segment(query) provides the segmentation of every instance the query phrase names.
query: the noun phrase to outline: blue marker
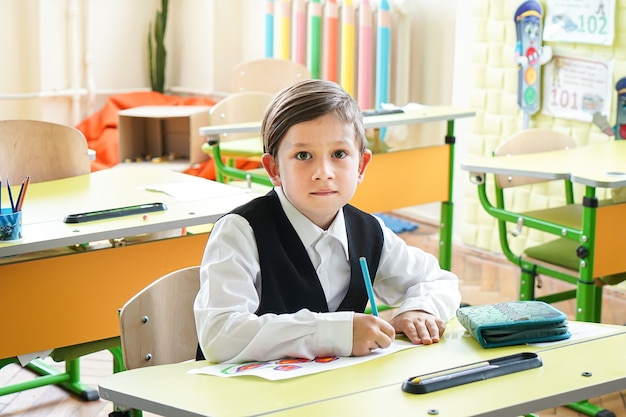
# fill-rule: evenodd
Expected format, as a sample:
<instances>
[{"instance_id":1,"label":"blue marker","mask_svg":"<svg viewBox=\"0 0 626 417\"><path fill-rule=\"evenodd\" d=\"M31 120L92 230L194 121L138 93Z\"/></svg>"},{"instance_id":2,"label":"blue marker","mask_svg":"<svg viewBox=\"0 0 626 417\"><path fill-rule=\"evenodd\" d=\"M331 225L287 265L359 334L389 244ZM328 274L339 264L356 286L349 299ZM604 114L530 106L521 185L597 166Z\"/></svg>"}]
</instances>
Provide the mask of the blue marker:
<instances>
[{"instance_id":1,"label":"blue marker","mask_svg":"<svg viewBox=\"0 0 626 417\"><path fill-rule=\"evenodd\" d=\"M368 267L367 262L365 257L360 257L359 260L361 268L364 281L373 315L378 317L378 311L374 295L370 276Z\"/></svg>"}]
</instances>

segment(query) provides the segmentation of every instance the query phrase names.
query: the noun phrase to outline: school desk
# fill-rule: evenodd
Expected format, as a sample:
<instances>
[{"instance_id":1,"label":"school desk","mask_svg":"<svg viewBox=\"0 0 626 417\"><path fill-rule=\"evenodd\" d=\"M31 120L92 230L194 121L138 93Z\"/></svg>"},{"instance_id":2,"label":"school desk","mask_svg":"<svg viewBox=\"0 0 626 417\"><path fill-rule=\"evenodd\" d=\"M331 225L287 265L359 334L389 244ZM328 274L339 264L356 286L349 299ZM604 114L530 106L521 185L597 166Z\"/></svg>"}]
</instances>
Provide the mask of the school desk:
<instances>
[{"instance_id":1,"label":"school desk","mask_svg":"<svg viewBox=\"0 0 626 417\"><path fill-rule=\"evenodd\" d=\"M501 157L474 158L462 163L461 167L470 172L470 176L477 185L479 196L483 205L492 216L515 223L521 220L525 224L538 224L532 216L524 213L513 213L495 208L489 201L485 185L485 174L501 174L549 179L567 179L584 186L585 192L579 218L555 217L546 222L542 222L542 229L554 235L575 240L586 250L587 255L581 258L584 266L580 268L580 278L577 285L577 302L576 319L582 321L600 321L602 287L594 285L594 277L609 275L626 271L626 258L622 250L626 245L626 235L622 226L626 217L626 203L598 204L597 188L611 188L626 187L626 140L612 140L610 141L590 144L572 149Z\"/></svg>"},{"instance_id":2,"label":"school desk","mask_svg":"<svg viewBox=\"0 0 626 417\"><path fill-rule=\"evenodd\" d=\"M522 345L502 348L484 349L473 339L464 334L463 328L453 319L439 344L411 348L359 364L306 376L272 382L256 377L222 377L199 374L189 374L188 370L208 365L206 361L140 368L112 375L99 381L100 397L125 406L170 417L297 416L422 416L437 415L441 417L484 416L515 416L626 388L626 364L623 347L626 342L626 327L585 323L581 325L608 332L591 334L584 338L539 346ZM535 352L544 364L540 367L425 394L408 394L401 390L402 382L411 377L498 358L522 352Z\"/></svg>"},{"instance_id":3,"label":"school desk","mask_svg":"<svg viewBox=\"0 0 626 417\"><path fill-rule=\"evenodd\" d=\"M435 122L447 122L447 131L442 144L433 146L420 146L404 149L396 149L383 153L374 153L373 159L368 166L364 181L359 185L351 203L362 210L372 213L436 202L441 202L439 261L442 267L449 270L451 265L452 228L453 214L453 179L455 138L454 133L455 120L474 116L473 111L447 106L426 106L413 110L408 110L403 113L369 116L364 117L365 129L373 129L375 137L374 147L381 128ZM237 141L227 141L219 145L223 154L231 156L249 156L262 154L262 144L259 138ZM224 133L258 133L260 129L260 121L240 124L209 126L200 128L200 134L211 139Z\"/></svg>"},{"instance_id":4,"label":"school desk","mask_svg":"<svg viewBox=\"0 0 626 417\"><path fill-rule=\"evenodd\" d=\"M256 194L201 178L154 167L138 167L133 164L76 177L30 185L23 206L23 238L17 242L0 243L0 314L3 318L0 348L0 367L10 357L119 337L117 310L139 290L166 273L200 263L208 233L183 234L180 229L214 222L220 215L253 198ZM70 214L149 203L164 202L168 210L85 223L65 224L62 219ZM175 197L162 192L148 191L145 187L169 190ZM93 399L77 382L78 393ZM8 387L0 387L0 395L12 392ZM44 383L45 378L27 383ZM44 374L50 370L38 369ZM68 375L56 379L61 381Z\"/></svg>"}]
</instances>

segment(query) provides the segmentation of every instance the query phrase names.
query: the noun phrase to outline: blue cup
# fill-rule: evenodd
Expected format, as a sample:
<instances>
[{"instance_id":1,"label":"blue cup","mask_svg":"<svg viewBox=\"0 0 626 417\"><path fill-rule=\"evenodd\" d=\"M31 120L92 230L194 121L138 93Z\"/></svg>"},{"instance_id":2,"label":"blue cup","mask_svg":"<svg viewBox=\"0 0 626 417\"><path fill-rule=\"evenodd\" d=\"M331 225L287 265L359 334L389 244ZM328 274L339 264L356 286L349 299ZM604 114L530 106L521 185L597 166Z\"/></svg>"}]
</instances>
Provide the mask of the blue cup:
<instances>
[{"instance_id":1,"label":"blue cup","mask_svg":"<svg viewBox=\"0 0 626 417\"><path fill-rule=\"evenodd\" d=\"M14 213L11 208L2 208L0 211L0 241L8 241L17 240L22 238L22 210Z\"/></svg>"}]
</instances>

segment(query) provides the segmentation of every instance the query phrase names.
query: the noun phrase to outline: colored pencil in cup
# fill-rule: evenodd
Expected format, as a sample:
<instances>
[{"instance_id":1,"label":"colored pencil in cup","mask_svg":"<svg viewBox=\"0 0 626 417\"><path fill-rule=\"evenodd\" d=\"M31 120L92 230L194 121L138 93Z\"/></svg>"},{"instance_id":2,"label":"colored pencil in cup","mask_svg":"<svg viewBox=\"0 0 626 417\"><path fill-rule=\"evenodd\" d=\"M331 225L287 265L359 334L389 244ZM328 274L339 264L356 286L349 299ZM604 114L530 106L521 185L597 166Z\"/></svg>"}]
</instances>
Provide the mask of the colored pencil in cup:
<instances>
[{"instance_id":1,"label":"colored pencil in cup","mask_svg":"<svg viewBox=\"0 0 626 417\"><path fill-rule=\"evenodd\" d=\"M338 44L339 40L338 35L339 22L338 13L338 6L335 0L328 0L325 4L324 9L323 40L324 38L323 55L323 78L327 80L337 82L338 54Z\"/></svg>"},{"instance_id":2,"label":"colored pencil in cup","mask_svg":"<svg viewBox=\"0 0 626 417\"><path fill-rule=\"evenodd\" d=\"M372 12L369 0L362 0L359 9L359 23L358 54L357 95L357 100L362 110L368 109L372 107L372 68L373 64L372 51Z\"/></svg>"},{"instance_id":3,"label":"colored pencil in cup","mask_svg":"<svg viewBox=\"0 0 626 417\"><path fill-rule=\"evenodd\" d=\"M365 257L360 257L359 260L360 265L364 282L368 296L371 309L374 316L379 316L378 309L376 303L368 267L367 262Z\"/></svg>"},{"instance_id":4,"label":"colored pencil in cup","mask_svg":"<svg viewBox=\"0 0 626 417\"><path fill-rule=\"evenodd\" d=\"M11 207L12 212L15 212L15 206L12 194L11 186L10 183L8 175L6 178L8 195Z\"/></svg>"},{"instance_id":5,"label":"colored pencil in cup","mask_svg":"<svg viewBox=\"0 0 626 417\"><path fill-rule=\"evenodd\" d=\"M22 211L22 207L28 187L30 179L30 177L26 176L21 186L20 191L18 195L15 211L16 212Z\"/></svg>"}]
</instances>

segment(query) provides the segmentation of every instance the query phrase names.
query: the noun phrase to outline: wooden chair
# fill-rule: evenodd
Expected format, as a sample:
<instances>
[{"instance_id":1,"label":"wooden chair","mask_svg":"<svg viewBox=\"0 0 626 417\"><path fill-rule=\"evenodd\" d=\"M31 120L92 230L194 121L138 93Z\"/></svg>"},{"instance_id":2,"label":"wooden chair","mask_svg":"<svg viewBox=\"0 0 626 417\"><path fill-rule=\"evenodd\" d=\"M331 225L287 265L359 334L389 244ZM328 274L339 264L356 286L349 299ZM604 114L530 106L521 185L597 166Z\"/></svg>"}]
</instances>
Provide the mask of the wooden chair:
<instances>
[{"instance_id":1,"label":"wooden chair","mask_svg":"<svg viewBox=\"0 0 626 417\"><path fill-rule=\"evenodd\" d=\"M180 362L195 358L198 344L193 307L194 301L200 287L199 274L199 266L193 266L169 273L150 284L125 303L119 313L121 345L125 368L129 369Z\"/></svg>"},{"instance_id":2,"label":"wooden chair","mask_svg":"<svg viewBox=\"0 0 626 417\"><path fill-rule=\"evenodd\" d=\"M231 75L231 88L232 94L221 100L212 107L210 114L210 125L243 123L262 120L266 108L273 95L283 88L297 81L311 78L311 74L307 67L294 61L275 58L264 58L241 63L233 67ZM262 153L262 146L247 135L222 135L218 138L211 138L203 148L205 152L212 152L215 163L216 179L221 182L231 182L239 186L243 180L246 187L252 188L254 184L259 185L258 191L265 192L272 184L263 169L251 170L242 170L233 167L233 158L258 159ZM224 146L227 141L238 142L236 145ZM226 158L226 164L221 162Z\"/></svg>"},{"instance_id":3,"label":"wooden chair","mask_svg":"<svg viewBox=\"0 0 626 417\"><path fill-rule=\"evenodd\" d=\"M263 151L260 135L251 136L247 134L223 134L216 138L210 138L207 144L207 151L211 150L216 168L216 177L217 181L230 183L234 180L245 181L247 186L251 186L251 183L259 184L263 187L272 187L271 183L263 168L252 170L243 170L235 168L232 163L232 158L245 158L258 160ZM233 124L260 121L263 117L264 113L272 98L272 94L258 91L244 91L235 93L219 101L211 108L209 116L209 125L216 125Z\"/></svg>"},{"instance_id":4,"label":"wooden chair","mask_svg":"<svg viewBox=\"0 0 626 417\"><path fill-rule=\"evenodd\" d=\"M61 179L90 173L90 164L86 139L80 131L72 127L38 120L2 120L0 124L0 177L3 181L7 176L12 184L20 184L25 176L29 176L31 183Z\"/></svg>"},{"instance_id":5,"label":"wooden chair","mask_svg":"<svg viewBox=\"0 0 626 417\"><path fill-rule=\"evenodd\" d=\"M200 287L199 266L193 266L166 274L143 289L124 304L119 313L121 348L125 370L175 363L195 359L198 345L193 307L194 301ZM109 413L109 417L142 417L143 411L134 409L127 409L121 405L114 404L114 412Z\"/></svg>"},{"instance_id":6,"label":"wooden chair","mask_svg":"<svg viewBox=\"0 0 626 417\"><path fill-rule=\"evenodd\" d=\"M570 181L563 181L563 197L565 204L557 207L517 213L506 203L511 201L505 195L505 190L514 187L526 187L532 184L550 181L544 179L495 175L495 209L486 207L498 220L500 245L507 259L519 266L521 270L519 298L523 300L537 299L550 303L576 298L578 292L574 289L536 297L534 288L542 286L540 276L552 277L576 285L579 279L579 259L577 255L578 241L562 236L563 227L581 228L581 205L575 203L574 191ZM497 148L493 153L495 157L505 157L510 155L549 151L576 147L576 141L568 135L546 129L529 129L515 134ZM555 236L545 243L524 248L521 253L516 253L511 247L510 238L520 234L525 227ZM607 283L613 284L626 279L626 273L605 277L596 277L597 286ZM601 290L598 290L593 315L598 322L601 317ZM510 232L508 227L512 221L517 224Z\"/></svg>"},{"instance_id":7,"label":"wooden chair","mask_svg":"<svg viewBox=\"0 0 626 417\"><path fill-rule=\"evenodd\" d=\"M0 177L3 181L7 176L13 186L20 184L25 177L29 176L32 183L66 178L90 173L90 164L86 139L81 132L72 127L38 120L1 120L0 125ZM114 356L119 348L119 339L114 337L106 340L91 342L79 345L54 349L50 354L51 358L58 362L65 361L65 372L60 372L38 359L32 361L25 366L41 376L31 380L0 387L0 393L12 393L51 384L57 384L87 400L95 400L99 398L97 391L80 383L79 358L87 354L106 349L110 349ZM0 368L11 363L19 363L18 358L0 358Z\"/></svg>"},{"instance_id":8,"label":"wooden chair","mask_svg":"<svg viewBox=\"0 0 626 417\"><path fill-rule=\"evenodd\" d=\"M311 74L307 67L294 61L274 58L264 58L238 64L233 68L231 78L231 90L233 93L243 91L261 91L274 94L291 83L302 80L311 78Z\"/></svg>"}]
</instances>

